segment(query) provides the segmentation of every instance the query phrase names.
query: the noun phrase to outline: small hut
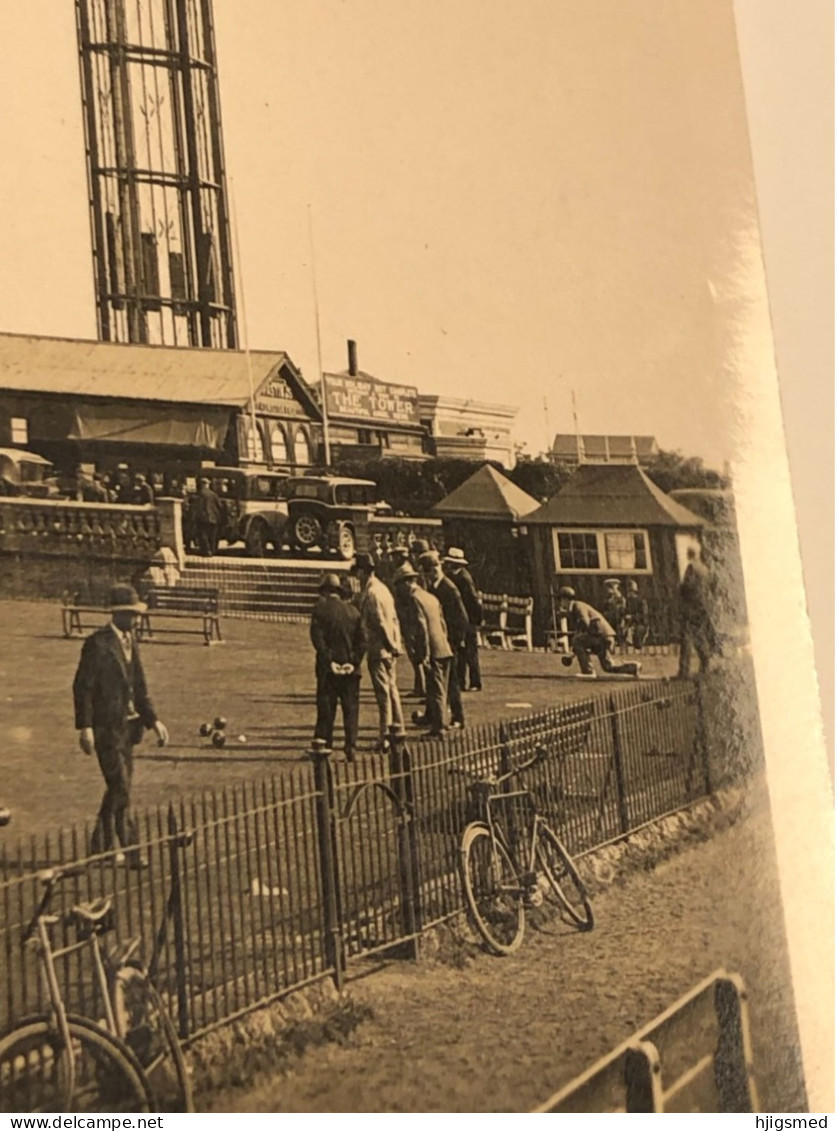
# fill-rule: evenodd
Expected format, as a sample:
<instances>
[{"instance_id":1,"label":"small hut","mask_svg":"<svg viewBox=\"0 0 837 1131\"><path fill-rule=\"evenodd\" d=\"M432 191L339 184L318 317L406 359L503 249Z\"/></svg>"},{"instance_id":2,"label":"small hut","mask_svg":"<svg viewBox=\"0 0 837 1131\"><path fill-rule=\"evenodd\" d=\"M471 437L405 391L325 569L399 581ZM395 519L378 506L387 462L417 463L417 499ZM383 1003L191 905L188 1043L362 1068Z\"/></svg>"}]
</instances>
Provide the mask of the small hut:
<instances>
[{"instance_id":1,"label":"small hut","mask_svg":"<svg viewBox=\"0 0 837 1131\"><path fill-rule=\"evenodd\" d=\"M688 548L701 546L702 519L659 489L638 465L582 464L567 485L527 518L519 530L529 550L530 584L535 603L534 632L536 643L543 643L552 627L554 594L561 585L572 585L582 599L601 609L605 599L605 580L619 578L624 593L626 580L635 579L640 595L648 602L654 643L669 642L677 636L678 587L686 566Z\"/></svg>"},{"instance_id":2,"label":"small hut","mask_svg":"<svg viewBox=\"0 0 837 1131\"><path fill-rule=\"evenodd\" d=\"M442 519L446 547L459 546L466 552L476 584L485 592L526 595L530 593L529 569L525 551L518 535L518 522L538 509L539 503L489 464L485 464L433 508L433 515Z\"/></svg>"}]
</instances>

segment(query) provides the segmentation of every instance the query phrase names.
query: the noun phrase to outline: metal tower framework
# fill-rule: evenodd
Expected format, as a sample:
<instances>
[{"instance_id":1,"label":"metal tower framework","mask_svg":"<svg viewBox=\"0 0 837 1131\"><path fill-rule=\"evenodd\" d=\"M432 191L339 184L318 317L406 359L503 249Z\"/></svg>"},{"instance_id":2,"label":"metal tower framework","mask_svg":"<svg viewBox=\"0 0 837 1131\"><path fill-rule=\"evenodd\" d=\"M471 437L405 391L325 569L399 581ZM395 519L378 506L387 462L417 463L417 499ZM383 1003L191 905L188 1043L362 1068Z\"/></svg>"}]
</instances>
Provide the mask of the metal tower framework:
<instances>
[{"instance_id":1,"label":"metal tower framework","mask_svg":"<svg viewBox=\"0 0 837 1131\"><path fill-rule=\"evenodd\" d=\"M75 0L87 158L95 289L100 340L223 348L237 348L234 278L225 179L219 94L211 0Z\"/></svg>"}]
</instances>

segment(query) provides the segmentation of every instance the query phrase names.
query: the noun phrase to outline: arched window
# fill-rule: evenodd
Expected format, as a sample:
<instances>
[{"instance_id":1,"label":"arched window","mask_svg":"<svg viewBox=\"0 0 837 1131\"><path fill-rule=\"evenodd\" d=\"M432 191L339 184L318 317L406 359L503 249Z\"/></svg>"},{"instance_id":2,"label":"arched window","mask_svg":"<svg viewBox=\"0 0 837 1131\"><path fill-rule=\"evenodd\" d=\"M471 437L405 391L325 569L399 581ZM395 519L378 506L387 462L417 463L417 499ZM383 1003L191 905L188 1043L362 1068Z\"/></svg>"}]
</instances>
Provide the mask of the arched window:
<instances>
[{"instance_id":1,"label":"arched window","mask_svg":"<svg viewBox=\"0 0 837 1131\"><path fill-rule=\"evenodd\" d=\"M281 425L278 421L273 421L270 427L270 433L269 437L272 461L275 464L285 464L290 462L289 458L287 440L285 432Z\"/></svg>"},{"instance_id":2,"label":"arched window","mask_svg":"<svg viewBox=\"0 0 837 1131\"><path fill-rule=\"evenodd\" d=\"M267 462L263 433L256 422L255 428L252 420L249 416L241 421L242 445L245 459L250 462Z\"/></svg>"},{"instance_id":3,"label":"arched window","mask_svg":"<svg viewBox=\"0 0 837 1131\"><path fill-rule=\"evenodd\" d=\"M308 466L311 462L311 456L310 447L307 435L302 428L298 428L295 435L294 442L294 461L297 466Z\"/></svg>"}]
</instances>

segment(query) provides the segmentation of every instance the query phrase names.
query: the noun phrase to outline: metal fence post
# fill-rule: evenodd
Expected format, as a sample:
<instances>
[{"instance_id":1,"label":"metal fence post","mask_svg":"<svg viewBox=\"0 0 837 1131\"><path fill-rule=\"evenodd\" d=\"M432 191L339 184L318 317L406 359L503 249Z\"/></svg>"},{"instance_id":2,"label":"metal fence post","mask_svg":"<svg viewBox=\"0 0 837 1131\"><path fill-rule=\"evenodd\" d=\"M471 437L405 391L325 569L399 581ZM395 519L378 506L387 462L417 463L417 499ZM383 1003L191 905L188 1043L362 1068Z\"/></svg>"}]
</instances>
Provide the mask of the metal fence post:
<instances>
[{"instance_id":1,"label":"metal fence post","mask_svg":"<svg viewBox=\"0 0 837 1131\"><path fill-rule=\"evenodd\" d=\"M186 943L180 856L180 832L173 804L169 803L168 811L169 854L171 879L171 892L169 908L173 925L175 962L176 989L178 1012L178 1034L181 1039L186 1039L189 1034Z\"/></svg>"},{"instance_id":2,"label":"metal fence post","mask_svg":"<svg viewBox=\"0 0 837 1131\"><path fill-rule=\"evenodd\" d=\"M341 903L338 871L333 770L330 762L331 751L322 739L313 739L311 752L317 797L317 842L324 914L323 933L326 964L334 969L335 983L339 991L343 988L346 962L342 925Z\"/></svg>"},{"instance_id":3,"label":"metal fence post","mask_svg":"<svg viewBox=\"0 0 837 1131\"><path fill-rule=\"evenodd\" d=\"M417 960L420 948L421 915L417 840L414 817L413 790L410 755L406 748L404 731L393 726L390 730L390 771L393 789L398 802L398 818L397 835L401 913L403 934L410 940L412 955Z\"/></svg>"},{"instance_id":4,"label":"metal fence post","mask_svg":"<svg viewBox=\"0 0 837 1131\"><path fill-rule=\"evenodd\" d=\"M611 730L613 749L613 756L620 826L621 833L626 834L630 829L625 779L622 737L615 696L611 695L608 700L608 707L610 715Z\"/></svg>"},{"instance_id":5,"label":"metal fence post","mask_svg":"<svg viewBox=\"0 0 837 1131\"><path fill-rule=\"evenodd\" d=\"M500 776L504 776L512 771L514 764L510 741L510 733L505 723L501 722L499 728L499 740L501 745L499 754L500 768ZM519 814L513 811L509 817L509 806L504 806L502 811L507 820L505 831L509 846L513 859L517 860L518 827L516 818ZM510 793L516 788L513 779L509 778L500 784L501 793Z\"/></svg>"}]
</instances>

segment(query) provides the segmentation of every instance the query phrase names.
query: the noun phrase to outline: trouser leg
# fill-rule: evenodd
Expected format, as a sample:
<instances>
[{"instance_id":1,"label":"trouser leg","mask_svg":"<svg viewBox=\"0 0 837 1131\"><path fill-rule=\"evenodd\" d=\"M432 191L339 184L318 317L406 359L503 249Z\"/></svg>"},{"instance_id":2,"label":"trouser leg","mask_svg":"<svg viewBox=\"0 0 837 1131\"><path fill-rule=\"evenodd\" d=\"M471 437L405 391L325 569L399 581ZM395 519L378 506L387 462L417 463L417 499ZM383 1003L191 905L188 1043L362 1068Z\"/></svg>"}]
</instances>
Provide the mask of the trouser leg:
<instances>
[{"instance_id":1,"label":"trouser leg","mask_svg":"<svg viewBox=\"0 0 837 1131\"><path fill-rule=\"evenodd\" d=\"M482 686L477 630L475 626L470 626L466 639L465 655L468 671L468 686L473 690L480 690Z\"/></svg>"},{"instance_id":2,"label":"trouser leg","mask_svg":"<svg viewBox=\"0 0 837 1131\"><path fill-rule=\"evenodd\" d=\"M600 637L597 641L594 650L598 658L603 671L608 674L634 674L636 667L633 662L615 664L611 659L610 643L608 637Z\"/></svg>"},{"instance_id":3,"label":"trouser leg","mask_svg":"<svg viewBox=\"0 0 837 1131\"><path fill-rule=\"evenodd\" d=\"M127 733L119 736L96 734L94 738L98 762L106 784L106 789L101 803L91 844L92 852L106 851L114 847L115 839L125 848L136 843L136 830L134 822L128 816L133 765L132 748Z\"/></svg>"},{"instance_id":4,"label":"trouser leg","mask_svg":"<svg viewBox=\"0 0 837 1131\"><path fill-rule=\"evenodd\" d=\"M448 698L451 714L451 722L464 725L464 710L460 686L458 657L456 653L450 660L450 670L448 686Z\"/></svg>"},{"instance_id":5,"label":"trouser leg","mask_svg":"<svg viewBox=\"0 0 837 1131\"><path fill-rule=\"evenodd\" d=\"M426 674L424 664L413 662L414 681L413 694L424 697L426 693Z\"/></svg>"},{"instance_id":6,"label":"trouser leg","mask_svg":"<svg viewBox=\"0 0 837 1131\"><path fill-rule=\"evenodd\" d=\"M368 664L372 686L378 708L379 720L379 737L382 741L387 739L389 730L393 720L392 709L392 700L390 690L390 671L386 660L378 658L374 659L370 657Z\"/></svg>"},{"instance_id":7,"label":"trouser leg","mask_svg":"<svg viewBox=\"0 0 837 1131\"><path fill-rule=\"evenodd\" d=\"M678 678L684 679L689 677L691 666L691 657L693 648L691 631L688 627L684 627L681 632L680 640L679 657Z\"/></svg>"},{"instance_id":8,"label":"trouser leg","mask_svg":"<svg viewBox=\"0 0 837 1131\"><path fill-rule=\"evenodd\" d=\"M592 673L592 666L590 660L590 656L592 648L590 638L585 634L577 633L572 640L572 650L578 660L583 673L588 674Z\"/></svg>"},{"instance_id":9,"label":"trouser leg","mask_svg":"<svg viewBox=\"0 0 837 1131\"><path fill-rule=\"evenodd\" d=\"M325 666L319 663L315 666L316 684L316 720L314 737L325 741L327 747L331 747L333 739L333 728L336 709L336 698L330 685L330 674Z\"/></svg>"},{"instance_id":10,"label":"trouser leg","mask_svg":"<svg viewBox=\"0 0 837 1131\"><path fill-rule=\"evenodd\" d=\"M336 677L339 698L342 714L344 733L344 750L347 756L351 756L357 745L359 722L360 676L356 675Z\"/></svg>"},{"instance_id":11,"label":"trouser leg","mask_svg":"<svg viewBox=\"0 0 837 1131\"><path fill-rule=\"evenodd\" d=\"M429 725L431 734L440 734L445 726L446 704L450 674L451 658L432 660L428 670L427 691L427 705L426 718Z\"/></svg>"}]
</instances>

